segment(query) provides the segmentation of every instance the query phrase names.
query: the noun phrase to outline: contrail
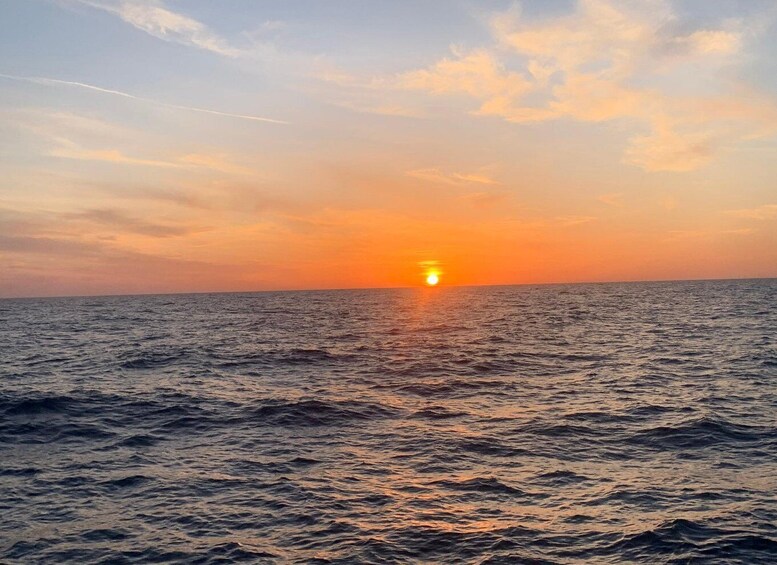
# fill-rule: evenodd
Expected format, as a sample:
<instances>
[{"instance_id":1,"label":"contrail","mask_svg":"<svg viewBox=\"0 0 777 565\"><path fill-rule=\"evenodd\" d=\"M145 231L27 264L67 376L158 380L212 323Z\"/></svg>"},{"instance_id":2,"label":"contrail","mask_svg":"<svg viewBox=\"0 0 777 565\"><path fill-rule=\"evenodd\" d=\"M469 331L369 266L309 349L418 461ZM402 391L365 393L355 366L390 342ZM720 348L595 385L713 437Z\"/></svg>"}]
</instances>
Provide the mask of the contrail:
<instances>
[{"instance_id":1,"label":"contrail","mask_svg":"<svg viewBox=\"0 0 777 565\"><path fill-rule=\"evenodd\" d=\"M81 88L122 97L151 104L177 109L189 111L247 120L281 124L288 124L289 122L280 120L256 116L232 113L202 108L181 105L164 102L134 95L124 92L100 87L84 83L41 77L32 77L11 75L0 73L0 78L31 83L47 85L61 85Z\"/></svg>"}]
</instances>

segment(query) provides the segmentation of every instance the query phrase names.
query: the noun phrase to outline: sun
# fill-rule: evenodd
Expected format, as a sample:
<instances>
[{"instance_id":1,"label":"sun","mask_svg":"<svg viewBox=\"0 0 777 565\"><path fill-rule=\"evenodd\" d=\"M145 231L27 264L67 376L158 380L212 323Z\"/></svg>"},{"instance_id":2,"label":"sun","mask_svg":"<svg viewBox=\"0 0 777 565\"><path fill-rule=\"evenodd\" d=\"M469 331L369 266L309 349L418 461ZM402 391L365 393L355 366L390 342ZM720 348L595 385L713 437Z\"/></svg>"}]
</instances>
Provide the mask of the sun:
<instances>
[{"instance_id":1,"label":"sun","mask_svg":"<svg viewBox=\"0 0 777 565\"><path fill-rule=\"evenodd\" d=\"M436 272L432 272L427 274L426 279L425 278L427 286L436 286L439 282L439 276Z\"/></svg>"}]
</instances>

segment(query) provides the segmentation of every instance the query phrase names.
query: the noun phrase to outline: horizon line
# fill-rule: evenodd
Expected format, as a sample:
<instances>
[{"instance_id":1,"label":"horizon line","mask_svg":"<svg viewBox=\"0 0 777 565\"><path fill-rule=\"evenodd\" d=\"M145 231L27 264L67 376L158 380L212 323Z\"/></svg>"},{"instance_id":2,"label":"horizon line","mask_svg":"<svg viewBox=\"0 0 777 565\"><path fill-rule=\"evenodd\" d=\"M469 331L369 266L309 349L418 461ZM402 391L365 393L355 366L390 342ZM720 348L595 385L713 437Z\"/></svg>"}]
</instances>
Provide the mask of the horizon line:
<instances>
[{"instance_id":1,"label":"horizon line","mask_svg":"<svg viewBox=\"0 0 777 565\"><path fill-rule=\"evenodd\" d=\"M580 281L564 282L539 282L445 285L439 285L432 287L423 284L402 286L304 288L241 290L223 290L201 291L122 293L90 294L39 295L21 296L0 296L0 300L29 300L40 299L85 298L136 297L228 294L290 293L295 292L324 292L382 290L424 289L432 292L447 288L471 288L494 287L529 286L551 286L574 285L609 284L671 283L688 282L714 282L739 281L777 280L777 276L756 276L752 277L666 279L601 280Z\"/></svg>"}]
</instances>

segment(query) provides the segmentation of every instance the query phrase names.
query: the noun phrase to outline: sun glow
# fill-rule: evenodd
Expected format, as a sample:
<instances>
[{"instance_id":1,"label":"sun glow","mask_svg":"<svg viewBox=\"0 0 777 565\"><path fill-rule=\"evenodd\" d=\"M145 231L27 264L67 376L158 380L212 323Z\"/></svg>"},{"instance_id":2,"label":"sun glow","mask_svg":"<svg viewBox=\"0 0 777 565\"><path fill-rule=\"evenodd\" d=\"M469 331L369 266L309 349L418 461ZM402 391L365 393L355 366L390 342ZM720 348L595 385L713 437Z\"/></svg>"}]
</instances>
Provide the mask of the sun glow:
<instances>
[{"instance_id":1,"label":"sun glow","mask_svg":"<svg viewBox=\"0 0 777 565\"><path fill-rule=\"evenodd\" d=\"M429 272L431 273L428 273L425 280L426 280L426 284L429 286L436 286L439 282L439 277L438 273L433 272Z\"/></svg>"}]
</instances>

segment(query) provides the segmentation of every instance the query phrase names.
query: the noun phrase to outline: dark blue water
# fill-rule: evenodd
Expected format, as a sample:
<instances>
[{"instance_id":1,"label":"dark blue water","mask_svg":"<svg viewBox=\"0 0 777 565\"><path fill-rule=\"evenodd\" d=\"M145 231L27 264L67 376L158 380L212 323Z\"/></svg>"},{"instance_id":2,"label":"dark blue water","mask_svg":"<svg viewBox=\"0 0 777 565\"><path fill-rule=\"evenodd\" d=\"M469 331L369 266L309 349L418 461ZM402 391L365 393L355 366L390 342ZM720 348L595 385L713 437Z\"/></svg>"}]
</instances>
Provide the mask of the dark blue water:
<instances>
[{"instance_id":1,"label":"dark blue water","mask_svg":"<svg viewBox=\"0 0 777 565\"><path fill-rule=\"evenodd\" d=\"M44 299L0 301L0 559L3 563L60 562L89 563L173 562L438 563L774 563L777 558L777 280Z\"/></svg>"}]
</instances>

